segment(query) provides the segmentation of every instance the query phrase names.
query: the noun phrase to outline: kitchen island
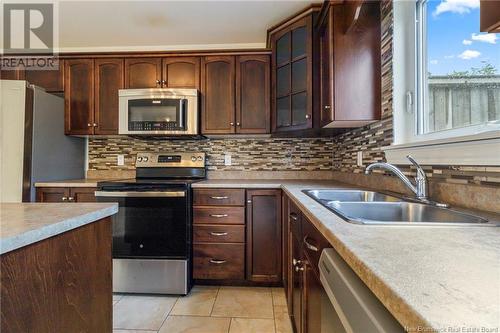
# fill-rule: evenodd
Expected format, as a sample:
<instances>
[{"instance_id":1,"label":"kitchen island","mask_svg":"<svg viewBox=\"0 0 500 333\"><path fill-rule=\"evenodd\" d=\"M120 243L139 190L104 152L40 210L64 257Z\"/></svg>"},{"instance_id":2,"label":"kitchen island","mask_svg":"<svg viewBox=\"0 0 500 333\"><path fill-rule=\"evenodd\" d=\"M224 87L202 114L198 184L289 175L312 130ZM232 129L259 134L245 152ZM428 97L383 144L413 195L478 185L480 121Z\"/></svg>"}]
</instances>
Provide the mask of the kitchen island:
<instances>
[{"instance_id":1,"label":"kitchen island","mask_svg":"<svg viewBox=\"0 0 500 333\"><path fill-rule=\"evenodd\" d=\"M78 204L8 203L1 203L0 208L1 314L1 332L112 332L112 299L111 216L118 211L117 205L100 203Z\"/></svg>"}]
</instances>

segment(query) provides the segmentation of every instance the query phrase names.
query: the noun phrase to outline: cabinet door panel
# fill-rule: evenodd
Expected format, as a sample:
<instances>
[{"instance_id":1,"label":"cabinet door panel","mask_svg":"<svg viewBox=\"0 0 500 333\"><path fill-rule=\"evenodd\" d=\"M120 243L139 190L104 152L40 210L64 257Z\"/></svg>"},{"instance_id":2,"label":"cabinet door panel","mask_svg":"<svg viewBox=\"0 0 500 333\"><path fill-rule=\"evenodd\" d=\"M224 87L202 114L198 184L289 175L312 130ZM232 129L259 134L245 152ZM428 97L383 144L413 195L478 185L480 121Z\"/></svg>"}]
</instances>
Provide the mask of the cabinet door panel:
<instances>
[{"instance_id":1,"label":"cabinet door panel","mask_svg":"<svg viewBox=\"0 0 500 333\"><path fill-rule=\"evenodd\" d=\"M95 194L96 188L79 188L75 187L70 189L70 195L72 199L72 201L81 203L82 202L96 202Z\"/></svg>"},{"instance_id":2,"label":"cabinet door panel","mask_svg":"<svg viewBox=\"0 0 500 333\"><path fill-rule=\"evenodd\" d=\"M95 59L95 115L97 126L95 130L95 134L118 134L118 90L124 88L124 64L123 59Z\"/></svg>"},{"instance_id":3,"label":"cabinet door panel","mask_svg":"<svg viewBox=\"0 0 500 333\"><path fill-rule=\"evenodd\" d=\"M0 79L7 80L22 80L24 77L24 72L21 70L1 70L0 73Z\"/></svg>"},{"instance_id":4,"label":"cabinet door panel","mask_svg":"<svg viewBox=\"0 0 500 333\"><path fill-rule=\"evenodd\" d=\"M202 99L203 103L202 114L202 134L230 134L235 132L235 60L233 56L212 56L203 58L202 65Z\"/></svg>"},{"instance_id":5,"label":"cabinet door panel","mask_svg":"<svg viewBox=\"0 0 500 333\"><path fill-rule=\"evenodd\" d=\"M291 290L291 308L292 323L294 324L296 333L300 333L303 332L302 325L302 304L303 274L300 270L296 270L295 267L301 267L292 265L290 268L291 272L290 286ZM292 260L302 260L301 242L294 233L292 228L292 232L290 233L291 251L291 256Z\"/></svg>"},{"instance_id":6,"label":"cabinet door panel","mask_svg":"<svg viewBox=\"0 0 500 333\"><path fill-rule=\"evenodd\" d=\"M304 264L305 271L304 290L304 317L305 315L303 326L307 333L321 332L322 310L321 308L322 304L322 299L323 288L321 282L315 273L311 265L306 261ZM333 316L336 314L330 314Z\"/></svg>"},{"instance_id":7,"label":"cabinet door panel","mask_svg":"<svg viewBox=\"0 0 500 333\"><path fill-rule=\"evenodd\" d=\"M238 133L256 134L257 133L269 133L270 129L270 91L269 87L270 83L270 65L268 56L241 56L237 58L236 79L236 120L237 124L236 131Z\"/></svg>"},{"instance_id":8,"label":"cabinet door panel","mask_svg":"<svg viewBox=\"0 0 500 333\"><path fill-rule=\"evenodd\" d=\"M163 79L165 82L164 87L171 88L183 88L200 89L200 58L196 57L172 57L172 58L163 58Z\"/></svg>"},{"instance_id":9,"label":"cabinet door panel","mask_svg":"<svg viewBox=\"0 0 500 333\"><path fill-rule=\"evenodd\" d=\"M79 135L93 134L94 112L94 72L93 67L94 63L92 59L69 59L64 62L65 66L64 71L65 79L64 85L65 89L64 93L65 101L65 133Z\"/></svg>"},{"instance_id":10,"label":"cabinet door panel","mask_svg":"<svg viewBox=\"0 0 500 333\"><path fill-rule=\"evenodd\" d=\"M272 35L270 40L273 48L272 75L272 131L290 131L308 129L313 127L312 117L313 113L313 89L316 85L313 79L313 64L314 60L313 53L313 32L312 27L313 13L300 19ZM299 93L304 93L305 101L301 99L295 101L295 111L293 110L294 104L294 97Z\"/></svg>"},{"instance_id":11,"label":"cabinet door panel","mask_svg":"<svg viewBox=\"0 0 500 333\"><path fill-rule=\"evenodd\" d=\"M125 87L133 89L146 88L151 88L160 87L161 75L161 58L131 58L129 59L125 59Z\"/></svg>"},{"instance_id":12,"label":"cabinet door panel","mask_svg":"<svg viewBox=\"0 0 500 333\"><path fill-rule=\"evenodd\" d=\"M247 278L252 281L271 282L279 282L281 279L281 190L247 190L247 197L248 202L247 213Z\"/></svg>"},{"instance_id":13,"label":"cabinet door panel","mask_svg":"<svg viewBox=\"0 0 500 333\"><path fill-rule=\"evenodd\" d=\"M334 75L333 71L334 67L333 33L333 8L330 7L326 16L324 25L320 31L320 39L319 43L320 53L320 124L321 128L334 120L334 96L333 91L335 82L334 81Z\"/></svg>"},{"instance_id":14,"label":"cabinet door panel","mask_svg":"<svg viewBox=\"0 0 500 333\"><path fill-rule=\"evenodd\" d=\"M44 202L49 203L66 202L70 194L69 188L63 187L38 187L36 190L36 202Z\"/></svg>"},{"instance_id":15,"label":"cabinet door panel","mask_svg":"<svg viewBox=\"0 0 500 333\"><path fill-rule=\"evenodd\" d=\"M48 92L60 92L64 91L64 60L59 60L59 70L39 70L25 71L25 79L30 83L43 88Z\"/></svg>"}]
</instances>

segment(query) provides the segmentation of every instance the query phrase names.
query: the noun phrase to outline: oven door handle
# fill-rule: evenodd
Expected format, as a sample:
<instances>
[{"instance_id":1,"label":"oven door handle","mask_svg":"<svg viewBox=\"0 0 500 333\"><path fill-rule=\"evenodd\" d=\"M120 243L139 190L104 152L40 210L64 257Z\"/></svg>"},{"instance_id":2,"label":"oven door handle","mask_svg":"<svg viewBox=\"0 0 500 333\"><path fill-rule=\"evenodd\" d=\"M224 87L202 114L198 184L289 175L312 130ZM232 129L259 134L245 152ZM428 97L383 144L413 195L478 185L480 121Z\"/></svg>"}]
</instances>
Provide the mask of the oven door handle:
<instances>
[{"instance_id":1,"label":"oven door handle","mask_svg":"<svg viewBox=\"0 0 500 333\"><path fill-rule=\"evenodd\" d=\"M95 196L98 197L186 197L186 193L183 191L149 191L145 192L137 191L128 191L124 192L116 191L95 191Z\"/></svg>"}]
</instances>

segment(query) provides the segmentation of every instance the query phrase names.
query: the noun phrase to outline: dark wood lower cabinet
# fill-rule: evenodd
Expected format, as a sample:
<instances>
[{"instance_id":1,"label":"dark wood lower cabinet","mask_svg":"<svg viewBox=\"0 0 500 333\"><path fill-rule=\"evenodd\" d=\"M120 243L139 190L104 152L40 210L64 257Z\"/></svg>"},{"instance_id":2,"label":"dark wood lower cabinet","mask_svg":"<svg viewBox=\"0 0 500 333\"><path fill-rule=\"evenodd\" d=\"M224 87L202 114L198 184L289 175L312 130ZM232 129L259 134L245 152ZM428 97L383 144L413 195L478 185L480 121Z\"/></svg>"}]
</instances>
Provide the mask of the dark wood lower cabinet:
<instances>
[{"instance_id":1,"label":"dark wood lower cabinet","mask_svg":"<svg viewBox=\"0 0 500 333\"><path fill-rule=\"evenodd\" d=\"M36 202L96 202L95 194L96 188L92 187L37 187L36 192Z\"/></svg>"},{"instance_id":2,"label":"dark wood lower cabinet","mask_svg":"<svg viewBox=\"0 0 500 333\"><path fill-rule=\"evenodd\" d=\"M321 298L323 291L323 287L319 278L316 273L314 268L307 259L303 262L304 274L304 298L303 307L304 305L303 313L305 320L303 326L306 333L317 333L321 332L321 316L322 312L321 305Z\"/></svg>"},{"instance_id":3,"label":"dark wood lower cabinet","mask_svg":"<svg viewBox=\"0 0 500 333\"><path fill-rule=\"evenodd\" d=\"M36 201L39 202L54 203L67 201L70 194L70 189L65 187L38 187L36 190Z\"/></svg>"},{"instance_id":4,"label":"dark wood lower cabinet","mask_svg":"<svg viewBox=\"0 0 500 333\"><path fill-rule=\"evenodd\" d=\"M282 198L280 189L223 189L211 188L209 189L194 189L193 194L193 276L197 283L215 283L237 285L262 285L277 286L282 284L282 233L281 208Z\"/></svg>"},{"instance_id":5,"label":"dark wood lower cabinet","mask_svg":"<svg viewBox=\"0 0 500 333\"><path fill-rule=\"evenodd\" d=\"M289 269L291 273L290 276L289 287L291 290L290 294L291 298L288 304L290 308L289 310L294 328L296 333L300 333L303 332L303 291L304 287L303 274L300 269L300 265L302 260L302 249L300 239L300 235L297 235L292 232L290 237L291 247L291 264Z\"/></svg>"},{"instance_id":6,"label":"dark wood lower cabinet","mask_svg":"<svg viewBox=\"0 0 500 333\"><path fill-rule=\"evenodd\" d=\"M96 188L85 188L75 187L70 189L70 192L72 200L70 201L81 202L96 202L95 194Z\"/></svg>"},{"instance_id":7,"label":"dark wood lower cabinet","mask_svg":"<svg viewBox=\"0 0 500 333\"><path fill-rule=\"evenodd\" d=\"M42 333L65 332L112 332L112 294L111 219L107 218L7 253L1 256L1 312L0 331L4 333L33 332Z\"/></svg>"},{"instance_id":8,"label":"dark wood lower cabinet","mask_svg":"<svg viewBox=\"0 0 500 333\"><path fill-rule=\"evenodd\" d=\"M247 279L256 282L281 282L281 190L247 190Z\"/></svg>"},{"instance_id":9,"label":"dark wood lower cabinet","mask_svg":"<svg viewBox=\"0 0 500 333\"><path fill-rule=\"evenodd\" d=\"M214 243L202 243L193 245L193 279L221 279L244 280L244 263L245 243L224 243L220 244Z\"/></svg>"}]
</instances>

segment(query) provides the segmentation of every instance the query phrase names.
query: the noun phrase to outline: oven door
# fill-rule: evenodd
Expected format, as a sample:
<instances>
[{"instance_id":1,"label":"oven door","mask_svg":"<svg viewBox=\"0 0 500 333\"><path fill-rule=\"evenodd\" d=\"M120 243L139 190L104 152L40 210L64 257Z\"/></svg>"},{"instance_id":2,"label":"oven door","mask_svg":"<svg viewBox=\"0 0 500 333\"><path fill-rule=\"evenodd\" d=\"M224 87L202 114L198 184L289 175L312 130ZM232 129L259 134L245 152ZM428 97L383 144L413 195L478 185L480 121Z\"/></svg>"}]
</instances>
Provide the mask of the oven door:
<instances>
[{"instance_id":1,"label":"oven door","mask_svg":"<svg viewBox=\"0 0 500 333\"><path fill-rule=\"evenodd\" d=\"M100 202L118 202L119 210L113 220L113 258L188 259L189 255L190 217L186 189L181 190L157 191L129 191L125 192L117 191L95 191L96 199Z\"/></svg>"}]
</instances>

